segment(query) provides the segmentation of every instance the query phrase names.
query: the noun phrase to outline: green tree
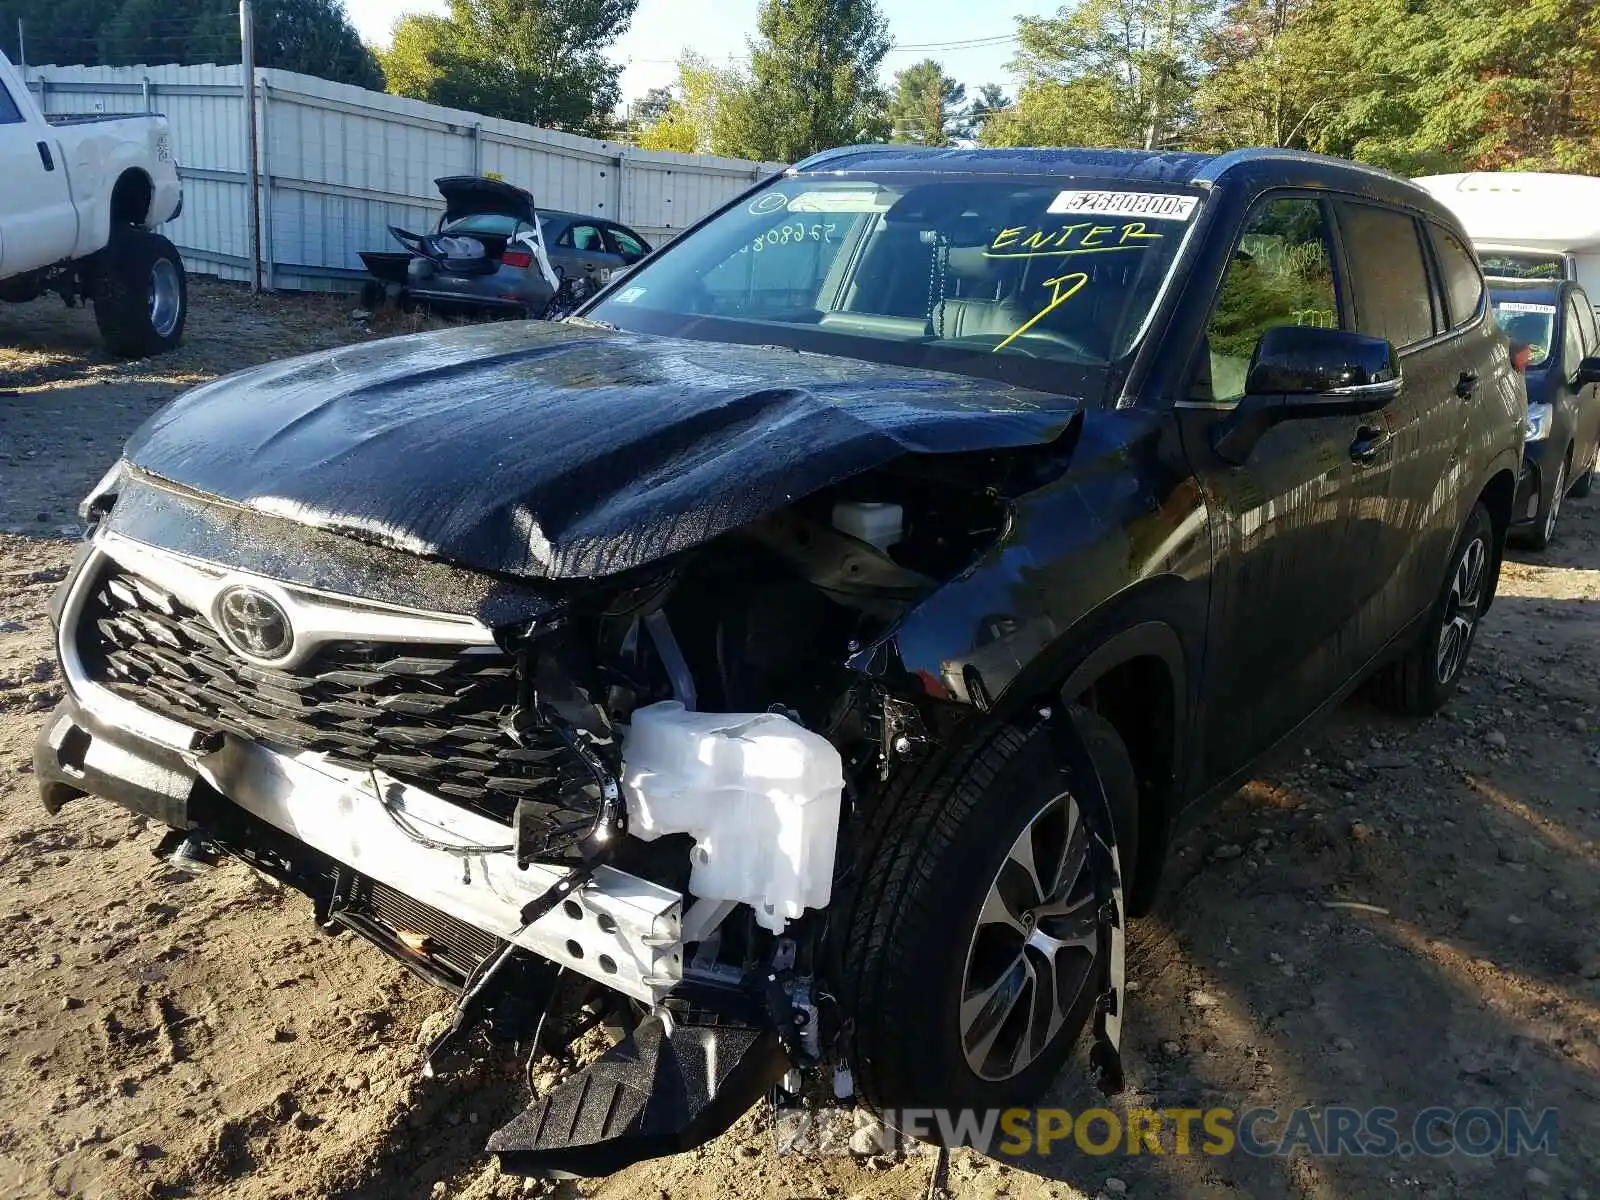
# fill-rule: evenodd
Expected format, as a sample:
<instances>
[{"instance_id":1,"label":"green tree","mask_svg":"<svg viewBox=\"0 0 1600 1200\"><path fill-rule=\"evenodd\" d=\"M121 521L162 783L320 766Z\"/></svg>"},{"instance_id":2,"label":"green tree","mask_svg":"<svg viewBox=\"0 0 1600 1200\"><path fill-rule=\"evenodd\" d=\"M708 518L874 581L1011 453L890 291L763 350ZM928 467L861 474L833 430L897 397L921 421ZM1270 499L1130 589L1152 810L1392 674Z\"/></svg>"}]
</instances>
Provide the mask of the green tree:
<instances>
[{"instance_id":1,"label":"green tree","mask_svg":"<svg viewBox=\"0 0 1600 1200\"><path fill-rule=\"evenodd\" d=\"M373 90L382 90L385 82L375 53L363 43L349 20L341 0L255 0L255 52L258 65L294 71ZM227 10L237 28L237 7Z\"/></svg>"},{"instance_id":2,"label":"green tree","mask_svg":"<svg viewBox=\"0 0 1600 1200\"><path fill-rule=\"evenodd\" d=\"M715 67L705 57L689 50L678 60L678 79L669 91L670 101L665 111L640 133L641 148L740 156L751 139L746 123L751 119L750 78L736 69Z\"/></svg>"},{"instance_id":3,"label":"green tree","mask_svg":"<svg viewBox=\"0 0 1600 1200\"><path fill-rule=\"evenodd\" d=\"M1203 66L1199 52L1216 12L1216 0L1083 0L1075 8L1062 8L1054 18L1018 17L1019 54L1011 65L1022 81L1016 106L985 123L984 142L1000 145L1054 144L1157 149L1183 145L1192 129L1194 91Z\"/></svg>"},{"instance_id":4,"label":"green tree","mask_svg":"<svg viewBox=\"0 0 1600 1200\"><path fill-rule=\"evenodd\" d=\"M1329 81L1327 100L1307 123L1311 146L1411 173L1466 167L1542 167L1581 171L1600 169L1600 114L1594 101L1600 86L1600 12L1575 0L1360 0L1352 5L1316 0L1290 25L1288 37L1299 40ZM1363 62L1359 73L1339 68L1348 61Z\"/></svg>"},{"instance_id":5,"label":"green tree","mask_svg":"<svg viewBox=\"0 0 1600 1200\"><path fill-rule=\"evenodd\" d=\"M670 87L655 87L648 90L630 106L630 122L640 127L651 125L663 118L670 111L673 101L673 94Z\"/></svg>"},{"instance_id":6,"label":"green tree","mask_svg":"<svg viewBox=\"0 0 1600 1200\"><path fill-rule=\"evenodd\" d=\"M450 16L409 15L396 22L391 47L380 59L391 92L497 117L581 133L605 133L620 98L620 68L603 51L626 30L639 0L451 0Z\"/></svg>"},{"instance_id":7,"label":"green tree","mask_svg":"<svg viewBox=\"0 0 1600 1200\"><path fill-rule=\"evenodd\" d=\"M1196 97L1200 144L1211 147L1264 143L1309 148L1366 161L1407 173L1512 167L1600 172L1600 8L1572 0L1233 0L1206 46L1207 74Z\"/></svg>"},{"instance_id":8,"label":"green tree","mask_svg":"<svg viewBox=\"0 0 1600 1200\"><path fill-rule=\"evenodd\" d=\"M965 106L965 87L946 74L939 63L929 58L897 72L887 111L892 131L890 140L932 146L947 146L953 137L965 137L970 129L968 113Z\"/></svg>"},{"instance_id":9,"label":"green tree","mask_svg":"<svg viewBox=\"0 0 1600 1200\"><path fill-rule=\"evenodd\" d=\"M97 62L108 65L171 63L237 63L241 53L237 4L229 0L123 0L116 12L104 21L97 42ZM259 66L279 68L377 90L384 86L374 53L361 42L339 0L258 0L254 7L256 61Z\"/></svg>"},{"instance_id":10,"label":"green tree","mask_svg":"<svg viewBox=\"0 0 1600 1200\"><path fill-rule=\"evenodd\" d=\"M1000 84L989 83L981 86L969 107L966 123L972 133L981 134L984 125L992 114L1010 108L1013 102L1005 93Z\"/></svg>"},{"instance_id":11,"label":"green tree","mask_svg":"<svg viewBox=\"0 0 1600 1200\"><path fill-rule=\"evenodd\" d=\"M885 97L877 82L878 69L891 44L886 23L874 0L763 0L758 19L758 38L751 42L750 86L727 97L724 132L729 150L743 157L790 162L831 147L886 139L889 128L883 112Z\"/></svg>"},{"instance_id":12,"label":"green tree","mask_svg":"<svg viewBox=\"0 0 1600 1200\"><path fill-rule=\"evenodd\" d=\"M1292 24L1307 6L1307 0L1230 0L1217 27L1206 40L1204 54L1207 70L1196 95L1197 145L1218 150L1244 146L1309 147L1314 120L1335 98L1337 79L1326 72L1324 58L1311 41L1294 33Z\"/></svg>"},{"instance_id":13,"label":"green tree","mask_svg":"<svg viewBox=\"0 0 1600 1200\"><path fill-rule=\"evenodd\" d=\"M95 65L99 63L99 34L115 16L122 0L0 0L0 46L14 63L20 61L23 49L30 64ZM18 21L25 27L25 46L18 47Z\"/></svg>"}]
</instances>

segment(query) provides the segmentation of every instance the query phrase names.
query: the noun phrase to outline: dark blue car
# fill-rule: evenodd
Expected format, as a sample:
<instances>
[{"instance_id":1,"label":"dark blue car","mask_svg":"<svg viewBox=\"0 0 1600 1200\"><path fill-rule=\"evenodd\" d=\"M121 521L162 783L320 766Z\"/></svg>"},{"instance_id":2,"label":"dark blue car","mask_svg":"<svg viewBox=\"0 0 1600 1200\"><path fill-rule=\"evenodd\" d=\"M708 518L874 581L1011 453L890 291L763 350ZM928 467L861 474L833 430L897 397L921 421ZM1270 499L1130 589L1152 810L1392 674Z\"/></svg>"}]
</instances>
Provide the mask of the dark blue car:
<instances>
[{"instance_id":1,"label":"dark blue car","mask_svg":"<svg viewBox=\"0 0 1600 1200\"><path fill-rule=\"evenodd\" d=\"M1494 317L1511 342L1514 358L1524 369L1528 401L1524 458L1514 511L1513 536L1540 550L1553 538L1565 495L1588 496L1600 447L1600 337L1593 306L1581 287L1572 281L1491 280L1490 293Z\"/></svg>"}]
</instances>

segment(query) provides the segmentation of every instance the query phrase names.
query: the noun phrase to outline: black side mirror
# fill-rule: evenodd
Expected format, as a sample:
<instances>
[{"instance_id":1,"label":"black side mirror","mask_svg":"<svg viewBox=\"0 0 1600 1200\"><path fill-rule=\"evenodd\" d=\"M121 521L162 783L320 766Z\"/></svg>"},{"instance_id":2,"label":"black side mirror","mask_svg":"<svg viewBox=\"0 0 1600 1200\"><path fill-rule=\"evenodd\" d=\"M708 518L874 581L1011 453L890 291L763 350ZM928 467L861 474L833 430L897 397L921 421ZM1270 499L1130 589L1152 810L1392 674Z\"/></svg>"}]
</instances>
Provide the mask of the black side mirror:
<instances>
[{"instance_id":1,"label":"black side mirror","mask_svg":"<svg viewBox=\"0 0 1600 1200\"><path fill-rule=\"evenodd\" d=\"M1243 464L1256 442L1272 426L1284 420L1308 417L1355 416L1383 409L1401 393L1402 377L1393 347L1387 340L1341 330L1302 326L1280 326L1268 330L1259 338L1246 378L1246 394L1229 418L1216 426L1213 443L1217 454L1233 464Z\"/></svg>"},{"instance_id":2,"label":"black side mirror","mask_svg":"<svg viewBox=\"0 0 1600 1200\"><path fill-rule=\"evenodd\" d=\"M1312 402L1305 410L1310 413L1355 415L1382 407L1398 395L1402 378L1393 348L1387 340L1341 330L1286 325L1267 330L1258 341L1245 384L1248 395L1280 395L1290 398L1290 408L1300 410L1306 400Z\"/></svg>"},{"instance_id":3,"label":"black side mirror","mask_svg":"<svg viewBox=\"0 0 1600 1200\"><path fill-rule=\"evenodd\" d=\"M1587 357L1580 361L1577 370L1577 381L1581 384L1587 384L1600 383L1600 357Z\"/></svg>"}]
</instances>

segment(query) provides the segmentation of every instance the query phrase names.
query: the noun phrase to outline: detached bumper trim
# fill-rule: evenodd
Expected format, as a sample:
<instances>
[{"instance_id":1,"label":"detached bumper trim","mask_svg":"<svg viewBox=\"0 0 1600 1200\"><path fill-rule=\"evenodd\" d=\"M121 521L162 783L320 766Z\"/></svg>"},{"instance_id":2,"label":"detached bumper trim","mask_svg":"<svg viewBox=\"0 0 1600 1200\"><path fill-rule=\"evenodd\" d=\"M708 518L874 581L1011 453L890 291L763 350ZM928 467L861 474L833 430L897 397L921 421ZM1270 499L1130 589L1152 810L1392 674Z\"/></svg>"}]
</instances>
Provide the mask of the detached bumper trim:
<instances>
[{"instance_id":1,"label":"detached bumper trim","mask_svg":"<svg viewBox=\"0 0 1600 1200\"><path fill-rule=\"evenodd\" d=\"M34 742L34 768L44 808L53 816L70 800L89 794L112 796L127 809L177 829L189 828L188 806L198 779L181 752L133 736L99 721L70 695L57 706Z\"/></svg>"}]
</instances>

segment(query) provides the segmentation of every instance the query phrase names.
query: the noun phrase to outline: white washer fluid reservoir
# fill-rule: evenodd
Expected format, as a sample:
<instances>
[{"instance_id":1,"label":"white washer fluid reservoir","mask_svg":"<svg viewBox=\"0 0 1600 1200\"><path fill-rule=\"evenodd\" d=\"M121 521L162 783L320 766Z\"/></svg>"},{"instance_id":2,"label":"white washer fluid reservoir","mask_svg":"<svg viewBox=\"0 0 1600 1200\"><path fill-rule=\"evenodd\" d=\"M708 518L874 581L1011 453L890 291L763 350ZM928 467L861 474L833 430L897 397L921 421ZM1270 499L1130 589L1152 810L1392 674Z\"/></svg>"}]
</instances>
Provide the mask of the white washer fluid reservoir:
<instances>
[{"instance_id":1,"label":"white washer fluid reservoir","mask_svg":"<svg viewBox=\"0 0 1600 1200\"><path fill-rule=\"evenodd\" d=\"M686 711L678 701L665 701L637 709L623 738L623 789L628 808L629 832L646 840L677 832L692 836L690 891L700 898L748 903L761 926L776 932L807 908L823 908L830 900L843 785L842 761L828 740L779 714L735 714Z\"/></svg>"},{"instance_id":2,"label":"white washer fluid reservoir","mask_svg":"<svg viewBox=\"0 0 1600 1200\"><path fill-rule=\"evenodd\" d=\"M836 529L874 546L881 552L886 552L890 546L900 541L903 535L904 514L902 505L882 502L846 501L836 503L832 511L832 522Z\"/></svg>"}]
</instances>

